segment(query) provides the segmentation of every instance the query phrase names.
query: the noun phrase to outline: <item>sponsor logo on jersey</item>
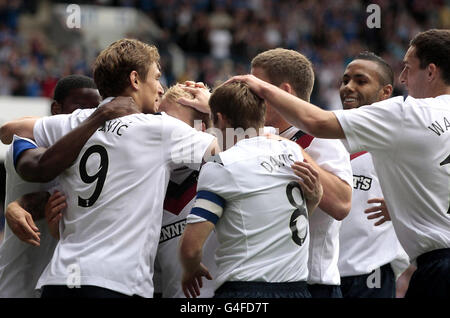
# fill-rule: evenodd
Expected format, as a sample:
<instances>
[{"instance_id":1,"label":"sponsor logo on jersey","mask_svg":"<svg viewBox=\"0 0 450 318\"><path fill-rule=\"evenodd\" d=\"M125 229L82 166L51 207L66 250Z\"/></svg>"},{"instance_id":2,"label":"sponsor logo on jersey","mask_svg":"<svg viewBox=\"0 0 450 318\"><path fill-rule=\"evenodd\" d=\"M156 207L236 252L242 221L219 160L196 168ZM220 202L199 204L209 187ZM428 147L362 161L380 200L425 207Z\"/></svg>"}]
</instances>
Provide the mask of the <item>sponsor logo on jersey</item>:
<instances>
[{"instance_id":1,"label":"sponsor logo on jersey","mask_svg":"<svg viewBox=\"0 0 450 318\"><path fill-rule=\"evenodd\" d=\"M186 219L182 219L182 220L163 226L162 225L159 243L162 243L182 235L184 231L184 229L186 225Z\"/></svg>"},{"instance_id":2,"label":"sponsor logo on jersey","mask_svg":"<svg viewBox=\"0 0 450 318\"><path fill-rule=\"evenodd\" d=\"M368 191L371 187L372 182L372 178L364 176L353 175L353 188L355 189L359 189L364 191Z\"/></svg>"}]
</instances>

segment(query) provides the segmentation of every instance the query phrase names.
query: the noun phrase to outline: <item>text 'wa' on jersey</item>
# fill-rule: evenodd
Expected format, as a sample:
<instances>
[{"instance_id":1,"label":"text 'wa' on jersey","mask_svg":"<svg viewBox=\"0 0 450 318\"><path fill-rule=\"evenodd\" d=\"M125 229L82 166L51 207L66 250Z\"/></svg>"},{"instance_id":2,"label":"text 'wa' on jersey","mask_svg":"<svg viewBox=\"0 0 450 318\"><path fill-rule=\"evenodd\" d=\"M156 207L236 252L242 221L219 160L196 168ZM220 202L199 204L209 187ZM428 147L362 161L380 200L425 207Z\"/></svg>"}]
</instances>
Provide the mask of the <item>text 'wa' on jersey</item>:
<instances>
[{"instance_id":1,"label":"text 'wa' on jersey","mask_svg":"<svg viewBox=\"0 0 450 318\"><path fill-rule=\"evenodd\" d=\"M183 269L177 255L180 239L184 231L187 217L194 205L197 187L198 176L199 172L186 167L182 167L173 171L170 176L170 180L165 199L160 238L155 263L154 284L155 282L155 292L161 293L163 298L185 298L181 285ZM217 267L215 263L214 257L218 244L215 232L214 230L203 245L202 262L208 269L213 278L216 277ZM214 296L214 290L215 284L214 280L210 280L204 279L199 298L210 298Z\"/></svg>"},{"instance_id":2,"label":"text 'wa' on jersey","mask_svg":"<svg viewBox=\"0 0 450 318\"><path fill-rule=\"evenodd\" d=\"M366 209L374 205L366 202L371 199L384 197L372 160L370 153L366 152L361 152L351 155L351 161L353 173L353 184L352 205L349 215L342 222L339 235L340 245L339 263L338 264L341 277L369 274L374 270L382 266L391 263L398 264L403 264L403 267L398 269L393 265L394 272L398 275L408 267L409 259L400 244L395 233L392 222L386 222L378 226L373 225L379 219L373 220L367 220L368 214L364 213Z\"/></svg>"},{"instance_id":3,"label":"text 'wa' on jersey","mask_svg":"<svg viewBox=\"0 0 450 318\"><path fill-rule=\"evenodd\" d=\"M153 293L152 279L156 250L160 235L164 196L169 180L170 171L181 164L200 164L203 156L213 139L211 135L199 132L181 121L162 113L153 115L135 114L108 121L88 140L74 164L58 177L67 199L67 209L63 214L63 230L52 260L39 281L39 286L48 285L94 285L129 295L135 294L146 297L152 297ZM72 115L58 115L41 119L35 124L34 135L38 145L48 146L73 129L95 111L91 110L76 110Z\"/></svg>"},{"instance_id":4,"label":"text 'wa' on jersey","mask_svg":"<svg viewBox=\"0 0 450 318\"><path fill-rule=\"evenodd\" d=\"M341 222L336 220L318 206L310 218L310 229L311 235L308 266L309 271L308 284L340 285L340 274L338 269L339 247L339 233ZM316 138L301 131L295 127L291 127L281 133L280 136L291 139L300 145L322 169L326 170L345 182L352 187L352 172L349 155L341 141L328 139Z\"/></svg>"},{"instance_id":5,"label":"text 'wa' on jersey","mask_svg":"<svg viewBox=\"0 0 450 318\"><path fill-rule=\"evenodd\" d=\"M5 227L4 238L0 247L0 298L30 298L39 296L35 289L37 282L45 267L50 260L57 242L49 233L45 219L34 221L40 232L40 246L36 247L24 242L14 235L6 222ZM25 150L37 148L35 142L30 139L14 136L12 145L7 150L5 159L6 181L5 211L8 204L26 194L35 192L48 191L54 186L54 182L44 183L32 183L24 181L16 172L15 167L18 159Z\"/></svg>"},{"instance_id":6,"label":"text 'wa' on jersey","mask_svg":"<svg viewBox=\"0 0 450 318\"><path fill-rule=\"evenodd\" d=\"M373 163L381 185L396 234L401 244L412 261L422 254L432 250L450 247L450 106L450 95L442 95L435 98L416 99L409 96L405 100L401 97L396 97L356 109L334 112L345 134L349 152L369 151L372 155Z\"/></svg>"},{"instance_id":7,"label":"text 'wa' on jersey","mask_svg":"<svg viewBox=\"0 0 450 318\"><path fill-rule=\"evenodd\" d=\"M256 137L239 141L235 146L219 154L217 162L207 162L201 170L198 184L196 201L187 222L192 223L207 221L214 223L219 244L216 254L218 273L216 280L216 288L226 281L250 281L283 282L306 281L308 274L307 264L309 239L308 213L301 189L298 183L299 178L293 173L291 166L293 162L303 160L301 149L292 141L278 141L264 137Z\"/></svg>"}]
</instances>

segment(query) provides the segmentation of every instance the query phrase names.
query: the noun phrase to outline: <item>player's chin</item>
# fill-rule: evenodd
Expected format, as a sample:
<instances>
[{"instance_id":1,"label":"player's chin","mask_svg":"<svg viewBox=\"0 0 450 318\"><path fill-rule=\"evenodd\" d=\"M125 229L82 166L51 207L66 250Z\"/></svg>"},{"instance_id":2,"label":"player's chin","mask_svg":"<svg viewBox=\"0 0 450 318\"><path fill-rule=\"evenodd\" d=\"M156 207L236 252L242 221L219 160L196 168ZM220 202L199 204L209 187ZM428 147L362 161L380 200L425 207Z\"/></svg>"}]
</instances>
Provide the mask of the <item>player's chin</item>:
<instances>
[{"instance_id":1,"label":"player's chin","mask_svg":"<svg viewBox=\"0 0 450 318\"><path fill-rule=\"evenodd\" d=\"M344 110L345 109L350 109L357 108L361 105L360 104L357 100L353 101L344 101L342 102Z\"/></svg>"}]
</instances>

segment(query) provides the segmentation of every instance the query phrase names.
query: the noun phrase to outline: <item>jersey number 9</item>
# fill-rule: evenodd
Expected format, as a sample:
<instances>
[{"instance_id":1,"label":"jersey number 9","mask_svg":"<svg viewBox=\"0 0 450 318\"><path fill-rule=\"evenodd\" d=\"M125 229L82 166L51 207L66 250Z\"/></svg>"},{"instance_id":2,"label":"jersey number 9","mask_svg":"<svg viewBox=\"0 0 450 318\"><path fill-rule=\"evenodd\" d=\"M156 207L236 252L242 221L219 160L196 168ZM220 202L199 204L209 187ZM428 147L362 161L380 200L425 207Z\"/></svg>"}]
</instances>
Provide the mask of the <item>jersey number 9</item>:
<instances>
[{"instance_id":1,"label":"jersey number 9","mask_svg":"<svg viewBox=\"0 0 450 318\"><path fill-rule=\"evenodd\" d=\"M108 169L109 160L107 151L103 146L99 145L94 145L87 149L80 160L80 164L79 169L81 180L86 183L90 184L97 181L94 192L89 198L85 199L78 196L78 205L81 207L89 207L93 205L98 199L103 188L107 173ZM94 154L98 154L100 157L100 162L99 169L97 173L93 175L88 175L86 168L86 165L89 157Z\"/></svg>"}]
</instances>

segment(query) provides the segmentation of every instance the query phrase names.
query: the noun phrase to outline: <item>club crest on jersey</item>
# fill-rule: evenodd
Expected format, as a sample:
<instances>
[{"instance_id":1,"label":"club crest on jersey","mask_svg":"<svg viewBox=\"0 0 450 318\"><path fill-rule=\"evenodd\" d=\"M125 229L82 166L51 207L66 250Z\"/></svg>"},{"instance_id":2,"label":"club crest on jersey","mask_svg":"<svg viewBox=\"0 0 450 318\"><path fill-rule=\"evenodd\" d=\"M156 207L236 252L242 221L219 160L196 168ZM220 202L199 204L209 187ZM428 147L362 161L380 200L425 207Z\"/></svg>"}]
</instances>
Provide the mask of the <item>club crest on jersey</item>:
<instances>
[{"instance_id":1,"label":"club crest on jersey","mask_svg":"<svg viewBox=\"0 0 450 318\"><path fill-rule=\"evenodd\" d=\"M364 191L368 191L371 187L372 182L372 178L364 176L353 175L353 188L355 189L359 189Z\"/></svg>"}]
</instances>

